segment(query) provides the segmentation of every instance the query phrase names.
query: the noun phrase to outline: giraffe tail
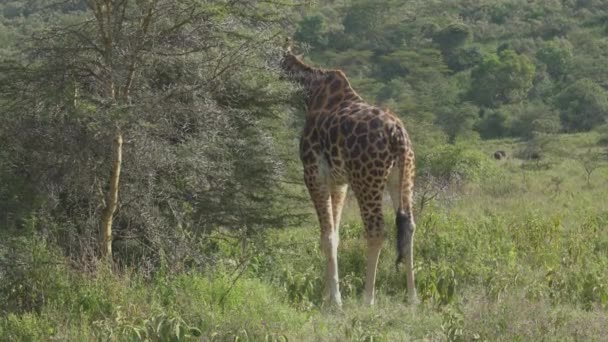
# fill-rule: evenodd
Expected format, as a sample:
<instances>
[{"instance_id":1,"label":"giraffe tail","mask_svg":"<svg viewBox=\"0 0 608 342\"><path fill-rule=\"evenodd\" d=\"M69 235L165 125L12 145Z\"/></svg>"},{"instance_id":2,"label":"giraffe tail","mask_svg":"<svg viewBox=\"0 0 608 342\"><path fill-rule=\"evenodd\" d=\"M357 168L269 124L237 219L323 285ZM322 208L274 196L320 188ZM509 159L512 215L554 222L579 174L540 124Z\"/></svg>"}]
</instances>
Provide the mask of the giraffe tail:
<instances>
[{"instance_id":1,"label":"giraffe tail","mask_svg":"<svg viewBox=\"0 0 608 342\"><path fill-rule=\"evenodd\" d=\"M413 236L415 228L412 207L413 183L415 170L414 165L414 154L411 148L407 148L398 159L397 164L399 175L399 206L396 213L397 243L397 258L395 263L396 267L403 261L412 266L413 254Z\"/></svg>"}]
</instances>

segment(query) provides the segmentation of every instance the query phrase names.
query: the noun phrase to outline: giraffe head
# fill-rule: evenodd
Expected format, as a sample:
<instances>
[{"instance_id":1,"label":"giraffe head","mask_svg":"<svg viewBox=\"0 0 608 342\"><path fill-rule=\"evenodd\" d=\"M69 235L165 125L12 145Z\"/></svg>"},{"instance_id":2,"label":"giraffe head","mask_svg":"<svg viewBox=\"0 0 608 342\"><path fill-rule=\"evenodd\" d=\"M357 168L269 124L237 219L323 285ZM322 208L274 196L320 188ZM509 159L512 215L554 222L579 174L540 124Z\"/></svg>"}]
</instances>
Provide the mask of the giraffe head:
<instances>
[{"instance_id":1,"label":"giraffe head","mask_svg":"<svg viewBox=\"0 0 608 342\"><path fill-rule=\"evenodd\" d=\"M292 42L287 38L280 64L281 68L288 78L299 83L300 83L306 87L310 83L317 77L323 74L321 70L313 68L303 62L303 55L297 55L293 53Z\"/></svg>"},{"instance_id":2,"label":"giraffe head","mask_svg":"<svg viewBox=\"0 0 608 342\"><path fill-rule=\"evenodd\" d=\"M293 52L293 42L288 38L287 38L284 45L283 54L281 61L281 67L284 71L288 72L292 70L296 66L300 65L304 65L303 61L303 55L295 55Z\"/></svg>"}]
</instances>

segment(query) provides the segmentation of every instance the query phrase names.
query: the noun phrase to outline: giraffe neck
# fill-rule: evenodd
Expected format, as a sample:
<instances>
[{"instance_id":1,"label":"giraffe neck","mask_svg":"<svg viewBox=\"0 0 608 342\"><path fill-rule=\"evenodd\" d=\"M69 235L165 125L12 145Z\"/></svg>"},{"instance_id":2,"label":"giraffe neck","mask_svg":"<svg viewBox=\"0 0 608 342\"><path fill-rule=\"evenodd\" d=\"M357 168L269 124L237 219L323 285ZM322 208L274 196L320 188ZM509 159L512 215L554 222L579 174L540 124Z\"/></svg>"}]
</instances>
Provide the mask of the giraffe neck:
<instances>
[{"instance_id":1,"label":"giraffe neck","mask_svg":"<svg viewBox=\"0 0 608 342\"><path fill-rule=\"evenodd\" d=\"M343 72L339 70L327 70L313 67L308 65L301 61L297 56L290 54L288 60L289 61L284 67L293 80L297 81L303 87L306 94L306 102L309 113L321 110L328 110L346 102L362 102L362 99L352 88L347 78Z\"/></svg>"},{"instance_id":2,"label":"giraffe neck","mask_svg":"<svg viewBox=\"0 0 608 342\"><path fill-rule=\"evenodd\" d=\"M287 70L292 79L302 85L307 92L310 92L314 87L318 86L319 81L324 78L327 71L317 68L312 67L304 63L295 56L292 55Z\"/></svg>"},{"instance_id":3,"label":"giraffe neck","mask_svg":"<svg viewBox=\"0 0 608 342\"><path fill-rule=\"evenodd\" d=\"M307 89L307 98L306 100L308 112L313 113L321 111L331 111L339 107L359 102L363 102L363 100L354 90L350 85L348 80L342 71L338 70L329 70L324 72L323 76L317 80L311 80Z\"/></svg>"}]
</instances>

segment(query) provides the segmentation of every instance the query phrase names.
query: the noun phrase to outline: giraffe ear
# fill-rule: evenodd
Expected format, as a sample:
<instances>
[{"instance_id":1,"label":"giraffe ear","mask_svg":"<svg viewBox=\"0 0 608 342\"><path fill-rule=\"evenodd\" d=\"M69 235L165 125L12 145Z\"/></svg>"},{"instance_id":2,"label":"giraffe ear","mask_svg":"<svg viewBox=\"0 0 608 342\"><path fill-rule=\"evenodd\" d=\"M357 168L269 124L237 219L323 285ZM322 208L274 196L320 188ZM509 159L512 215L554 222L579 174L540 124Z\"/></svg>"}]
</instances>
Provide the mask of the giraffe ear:
<instances>
[{"instance_id":1,"label":"giraffe ear","mask_svg":"<svg viewBox=\"0 0 608 342\"><path fill-rule=\"evenodd\" d=\"M291 39L288 37L285 39L284 48L287 53L292 53L292 44L293 46Z\"/></svg>"},{"instance_id":2,"label":"giraffe ear","mask_svg":"<svg viewBox=\"0 0 608 342\"><path fill-rule=\"evenodd\" d=\"M300 55L296 55L296 58L299 60L303 60L304 56L304 54L298 54Z\"/></svg>"}]
</instances>

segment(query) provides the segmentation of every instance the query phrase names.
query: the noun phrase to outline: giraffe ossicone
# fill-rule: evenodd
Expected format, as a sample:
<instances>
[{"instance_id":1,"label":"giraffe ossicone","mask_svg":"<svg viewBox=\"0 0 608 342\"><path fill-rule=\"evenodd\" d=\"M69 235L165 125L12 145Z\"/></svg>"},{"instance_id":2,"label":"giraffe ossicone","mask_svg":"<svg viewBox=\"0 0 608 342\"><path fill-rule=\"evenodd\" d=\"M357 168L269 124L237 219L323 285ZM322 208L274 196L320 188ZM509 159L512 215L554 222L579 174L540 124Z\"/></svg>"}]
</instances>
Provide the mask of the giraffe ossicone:
<instances>
[{"instance_id":1,"label":"giraffe ossicone","mask_svg":"<svg viewBox=\"0 0 608 342\"><path fill-rule=\"evenodd\" d=\"M384 192L388 189L396 214L397 238L397 263L405 262L406 284L410 302L417 302L413 268L413 241L415 226L412 208L412 197L414 177L414 155L409 137L401 120L393 113L366 103L352 88L345 74L340 70L329 70L313 67L304 63L301 57L294 54L288 40L281 62L281 68L288 77L302 86L306 94L306 119L300 142L300 157L303 166L304 180L317 214L321 230L320 246L326 257L326 290L332 302L341 306L337 257L340 219L349 184L358 202L367 240L367 262L364 299L369 304L373 304L375 299L375 284L377 265L381 249L386 236L382 206Z\"/></svg>"}]
</instances>

